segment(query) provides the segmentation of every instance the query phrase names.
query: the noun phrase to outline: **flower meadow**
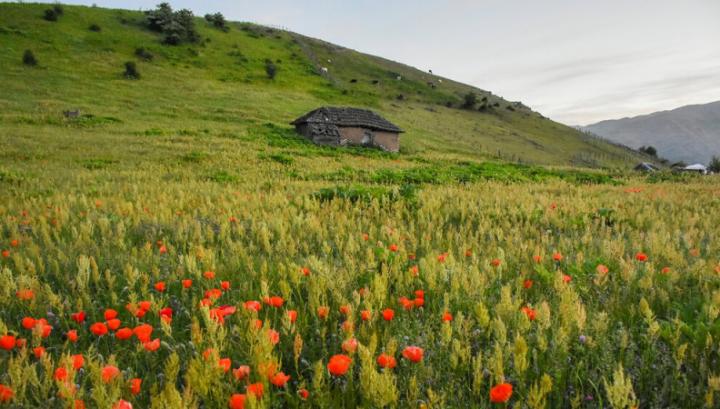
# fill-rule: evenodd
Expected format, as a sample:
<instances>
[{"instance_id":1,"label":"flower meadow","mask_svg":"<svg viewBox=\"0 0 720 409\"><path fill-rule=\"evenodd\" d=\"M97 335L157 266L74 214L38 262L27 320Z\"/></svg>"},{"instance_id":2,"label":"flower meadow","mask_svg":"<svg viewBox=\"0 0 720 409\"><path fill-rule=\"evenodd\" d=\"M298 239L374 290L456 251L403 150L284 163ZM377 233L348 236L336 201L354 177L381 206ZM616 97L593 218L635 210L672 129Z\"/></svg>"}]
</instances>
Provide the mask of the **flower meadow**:
<instances>
[{"instance_id":1,"label":"flower meadow","mask_svg":"<svg viewBox=\"0 0 720 409\"><path fill-rule=\"evenodd\" d=\"M689 182L584 186L555 181L532 184L485 183L425 186L414 200L319 200L312 182L255 183L174 182L148 175L138 179L117 177L86 187L78 178L43 196L7 189L0 198L0 407L17 408L383 408L687 408L720 407L720 243L720 190L712 179Z\"/></svg>"}]
</instances>

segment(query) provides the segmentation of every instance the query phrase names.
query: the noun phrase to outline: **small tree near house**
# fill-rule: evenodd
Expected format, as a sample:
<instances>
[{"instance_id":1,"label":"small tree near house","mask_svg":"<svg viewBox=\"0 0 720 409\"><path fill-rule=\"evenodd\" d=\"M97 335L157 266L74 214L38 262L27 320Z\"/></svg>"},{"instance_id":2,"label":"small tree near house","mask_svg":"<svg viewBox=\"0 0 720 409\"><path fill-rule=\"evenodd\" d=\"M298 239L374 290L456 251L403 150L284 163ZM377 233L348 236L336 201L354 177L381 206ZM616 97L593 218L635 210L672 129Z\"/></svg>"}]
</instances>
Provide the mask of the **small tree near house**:
<instances>
[{"instance_id":1,"label":"small tree near house","mask_svg":"<svg viewBox=\"0 0 720 409\"><path fill-rule=\"evenodd\" d=\"M708 170L714 173L720 173L720 157L716 156L713 156L708 166Z\"/></svg>"}]
</instances>

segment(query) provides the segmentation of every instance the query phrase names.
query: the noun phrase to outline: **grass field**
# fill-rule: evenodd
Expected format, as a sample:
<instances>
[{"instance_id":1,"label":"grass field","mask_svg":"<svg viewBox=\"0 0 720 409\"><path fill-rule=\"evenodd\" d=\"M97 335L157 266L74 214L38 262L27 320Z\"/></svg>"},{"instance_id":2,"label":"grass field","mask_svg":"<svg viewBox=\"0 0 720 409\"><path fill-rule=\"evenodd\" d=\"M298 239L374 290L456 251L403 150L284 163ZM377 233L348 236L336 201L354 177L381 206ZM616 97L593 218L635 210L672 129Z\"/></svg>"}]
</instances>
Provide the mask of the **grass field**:
<instances>
[{"instance_id":1,"label":"grass field","mask_svg":"<svg viewBox=\"0 0 720 409\"><path fill-rule=\"evenodd\" d=\"M227 34L197 22L207 45L168 47L139 25L140 13L68 6L57 23L42 20L43 5L0 4L0 280L0 407L17 408L468 408L717 408L720 390L720 191L717 178L663 174L642 178L625 171L640 156L593 139L522 109L481 113L445 107L468 88L449 81L428 89L423 72L291 34L235 23ZM332 103L377 108L405 129L401 153L319 147L295 135L286 123L311 107ZM141 80L122 79L122 66L141 45L156 55L152 62L139 62ZM402 84L372 86L372 79L392 71L404 77ZM275 81L264 77L263 59L281 60ZM24 49L33 49L40 64L32 69L21 64ZM337 63L326 76L316 74L315 60ZM61 111L78 107L84 115L67 119Z\"/></svg>"}]
</instances>

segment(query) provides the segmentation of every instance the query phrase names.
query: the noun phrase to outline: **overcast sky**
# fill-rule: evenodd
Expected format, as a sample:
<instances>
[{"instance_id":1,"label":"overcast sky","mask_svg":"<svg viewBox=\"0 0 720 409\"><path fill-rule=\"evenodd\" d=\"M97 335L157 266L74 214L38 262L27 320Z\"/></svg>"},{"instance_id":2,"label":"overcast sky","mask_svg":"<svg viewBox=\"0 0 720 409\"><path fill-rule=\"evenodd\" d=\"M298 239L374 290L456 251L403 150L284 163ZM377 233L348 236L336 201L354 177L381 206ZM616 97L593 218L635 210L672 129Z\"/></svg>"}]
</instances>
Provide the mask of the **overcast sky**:
<instances>
[{"instance_id":1,"label":"overcast sky","mask_svg":"<svg viewBox=\"0 0 720 409\"><path fill-rule=\"evenodd\" d=\"M395 60L491 91L513 101L519 100L555 120L573 125L670 109L684 105L720 100L720 0L371 0L204 0L177 0L170 3L177 8L189 8L199 15L220 10L229 20L249 21L278 26L364 52ZM150 9L161 0L70 0L71 3L130 9Z\"/></svg>"}]
</instances>

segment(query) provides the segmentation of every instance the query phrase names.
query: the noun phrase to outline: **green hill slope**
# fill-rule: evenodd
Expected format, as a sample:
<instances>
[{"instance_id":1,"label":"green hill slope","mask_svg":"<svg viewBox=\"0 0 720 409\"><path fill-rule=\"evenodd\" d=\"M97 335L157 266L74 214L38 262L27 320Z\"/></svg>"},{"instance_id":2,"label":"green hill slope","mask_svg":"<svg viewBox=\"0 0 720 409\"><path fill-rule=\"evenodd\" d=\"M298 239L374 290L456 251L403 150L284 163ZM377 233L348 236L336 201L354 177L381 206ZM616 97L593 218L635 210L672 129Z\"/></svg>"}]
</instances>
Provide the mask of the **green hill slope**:
<instances>
[{"instance_id":1,"label":"green hill slope","mask_svg":"<svg viewBox=\"0 0 720 409\"><path fill-rule=\"evenodd\" d=\"M312 161L285 146L266 144L270 132L290 136L289 121L309 110L322 105L347 105L373 108L406 130L401 139L401 153L395 158L397 166L411 165L413 159L482 161L489 159L547 165L619 168L631 165L638 160L635 153L603 141L590 139L573 129L546 119L518 103L511 103L489 93L389 61L288 32L234 22L227 33L214 28L203 19L195 19L202 42L175 46L162 45L158 34L143 27L144 15L138 12L85 7L65 6L63 15L55 23L42 19L48 5L0 3L0 131L7 144L3 159L16 160L34 143L50 150L64 149L71 161L85 161L100 157L131 162L140 160L132 147L160 156L200 151L207 153L214 146L230 155L240 151L245 159L274 154L294 155L300 163ZM485 111L460 109L464 93L476 91L479 100L487 99ZM142 78L128 81L122 74L125 61L135 61ZM23 52L31 49L39 62L35 68L22 65ZM78 109L88 117L67 121L61 111ZM269 59L278 67L275 79L266 78L265 61ZM148 62L135 55L140 46L155 56ZM373 167L372 159L366 159L365 167ZM94 23L101 31L89 30Z\"/></svg>"}]
</instances>

